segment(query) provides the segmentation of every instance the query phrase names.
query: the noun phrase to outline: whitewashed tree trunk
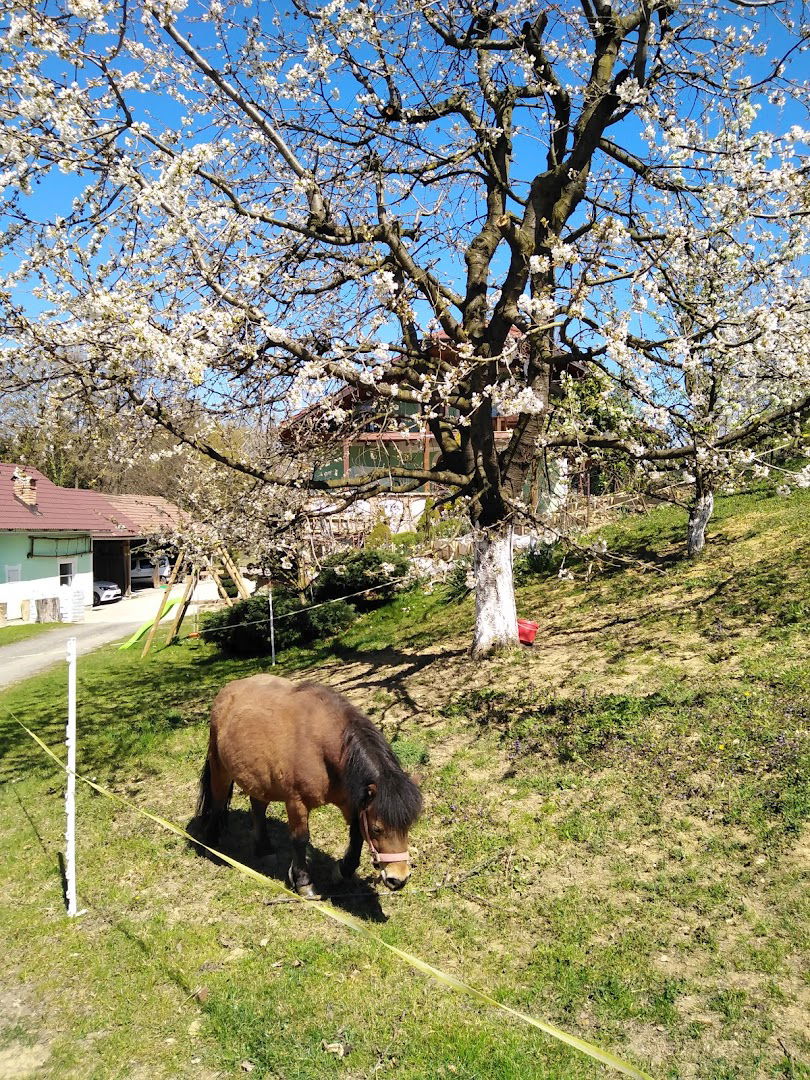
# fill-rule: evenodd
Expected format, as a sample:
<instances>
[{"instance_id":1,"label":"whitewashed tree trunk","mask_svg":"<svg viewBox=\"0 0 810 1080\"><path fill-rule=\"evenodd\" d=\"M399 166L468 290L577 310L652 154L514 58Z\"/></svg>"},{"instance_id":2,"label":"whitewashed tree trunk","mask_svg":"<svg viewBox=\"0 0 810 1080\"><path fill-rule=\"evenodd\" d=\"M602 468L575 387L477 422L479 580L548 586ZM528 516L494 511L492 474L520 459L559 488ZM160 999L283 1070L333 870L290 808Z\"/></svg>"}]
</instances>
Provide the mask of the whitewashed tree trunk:
<instances>
[{"instance_id":1,"label":"whitewashed tree trunk","mask_svg":"<svg viewBox=\"0 0 810 1080\"><path fill-rule=\"evenodd\" d=\"M712 491L704 489L698 493L690 508L687 539L687 554L692 557L698 554L704 549L706 528L713 512L714 496Z\"/></svg>"},{"instance_id":2,"label":"whitewashed tree trunk","mask_svg":"<svg viewBox=\"0 0 810 1080\"><path fill-rule=\"evenodd\" d=\"M501 526L494 528L476 530L474 537L474 568L476 607L476 619L472 655L478 658L485 657L500 648L518 645L517 619L512 564L513 532L511 526Z\"/></svg>"}]
</instances>

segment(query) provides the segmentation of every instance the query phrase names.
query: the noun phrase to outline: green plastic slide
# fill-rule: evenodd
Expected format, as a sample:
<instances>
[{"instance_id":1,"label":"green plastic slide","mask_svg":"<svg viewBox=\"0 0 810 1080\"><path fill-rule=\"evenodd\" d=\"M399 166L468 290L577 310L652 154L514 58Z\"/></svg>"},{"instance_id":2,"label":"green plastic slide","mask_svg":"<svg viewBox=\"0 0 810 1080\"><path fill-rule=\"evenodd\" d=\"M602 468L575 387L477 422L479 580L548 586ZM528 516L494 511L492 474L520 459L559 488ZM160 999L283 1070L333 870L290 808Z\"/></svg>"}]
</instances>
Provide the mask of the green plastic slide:
<instances>
[{"instance_id":1,"label":"green plastic slide","mask_svg":"<svg viewBox=\"0 0 810 1080\"><path fill-rule=\"evenodd\" d=\"M137 642L147 633L154 623L154 619L148 621L138 628L132 636L118 648L121 650L128 649ZM161 615L161 620L182 600L182 596L177 596L169 599Z\"/></svg>"}]
</instances>

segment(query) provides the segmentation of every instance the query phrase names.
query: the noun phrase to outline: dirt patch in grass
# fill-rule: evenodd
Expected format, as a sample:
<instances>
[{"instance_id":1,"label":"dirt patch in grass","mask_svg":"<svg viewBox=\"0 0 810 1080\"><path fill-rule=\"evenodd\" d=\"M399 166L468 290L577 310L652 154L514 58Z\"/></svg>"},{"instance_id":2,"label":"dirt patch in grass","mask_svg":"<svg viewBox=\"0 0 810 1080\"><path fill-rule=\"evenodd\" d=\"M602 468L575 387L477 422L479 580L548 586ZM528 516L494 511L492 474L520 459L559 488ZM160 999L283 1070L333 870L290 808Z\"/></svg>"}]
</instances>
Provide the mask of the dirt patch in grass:
<instances>
[{"instance_id":1,"label":"dirt patch in grass","mask_svg":"<svg viewBox=\"0 0 810 1080\"><path fill-rule=\"evenodd\" d=\"M51 1053L49 1043L41 1031L42 1021L41 1010L36 994L30 986L20 983L15 985L7 985L0 988L0 1080L22 1080L39 1075L40 1071L47 1062Z\"/></svg>"},{"instance_id":2,"label":"dirt patch in grass","mask_svg":"<svg viewBox=\"0 0 810 1080\"><path fill-rule=\"evenodd\" d=\"M29 1045L21 1042L13 1042L8 1045L0 1048L0 1080L24 1080L39 1075L50 1055L50 1051L48 1047L42 1044Z\"/></svg>"},{"instance_id":3,"label":"dirt patch in grass","mask_svg":"<svg viewBox=\"0 0 810 1080\"><path fill-rule=\"evenodd\" d=\"M805 873L810 874L810 827L805 827L794 843L783 856L784 865L798 868Z\"/></svg>"},{"instance_id":4,"label":"dirt patch in grass","mask_svg":"<svg viewBox=\"0 0 810 1080\"><path fill-rule=\"evenodd\" d=\"M395 730L398 724L414 721L429 724L457 687L476 688L495 686L507 690L522 682L562 692L576 692L583 686L611 694L642 687L646 693L659 688L677 670L679 677L714 676L721 665L724 676L742 674L746 647L757 644L760 655L767 650L751 626L718 629L716 622L701 630L693 626L691 601L684 617L682 590L672 588L635 607L629 618L623 604L602 607L596 620L582 606L582 596L562 582L554 586L557 608L551 612L532 607L528 613L541 625L534 645L481 664L467 656L468 636L448 638L441 652L407 648L350 654L319 667L311 674L347 694L387 729ZM384 704L375 699L382 691L388 696Z\"/></svg>"}]
</instances>

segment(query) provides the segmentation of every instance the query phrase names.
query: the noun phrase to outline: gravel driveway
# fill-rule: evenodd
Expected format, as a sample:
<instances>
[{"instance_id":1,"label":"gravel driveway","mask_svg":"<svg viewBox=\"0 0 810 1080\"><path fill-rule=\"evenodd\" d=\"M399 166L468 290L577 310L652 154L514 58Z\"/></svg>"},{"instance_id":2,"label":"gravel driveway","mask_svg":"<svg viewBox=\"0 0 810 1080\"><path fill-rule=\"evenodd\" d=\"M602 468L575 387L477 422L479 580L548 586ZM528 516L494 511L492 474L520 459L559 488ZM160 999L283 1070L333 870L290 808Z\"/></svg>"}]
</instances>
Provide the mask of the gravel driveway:
<instances>
[{"instance_id":1,"label":"gravel driveway","mask_svg":"<svg viewBox=\"0 0 810 1080\"><path fill-rule=\"evenodd\" d=\"M107 644L124 640L157 612L161 590L144 589L120 601L86 610L84 622L64 625L17 643L0 646L0 690L66 660L66 644L69 638L76 637L78 655L85 654ZM182 593L182 584L172 589L172 595Z\"/></svg>"}]
</instances>

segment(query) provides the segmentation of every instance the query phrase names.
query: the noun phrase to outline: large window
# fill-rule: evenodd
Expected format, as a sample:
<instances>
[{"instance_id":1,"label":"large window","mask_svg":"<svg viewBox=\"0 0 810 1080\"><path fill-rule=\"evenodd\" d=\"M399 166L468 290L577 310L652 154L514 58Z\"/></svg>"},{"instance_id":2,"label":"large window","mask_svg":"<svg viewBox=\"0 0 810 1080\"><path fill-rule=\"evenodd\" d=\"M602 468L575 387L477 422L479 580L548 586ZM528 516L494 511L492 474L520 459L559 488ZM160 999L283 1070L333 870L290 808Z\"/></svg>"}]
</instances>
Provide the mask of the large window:
<instances>
[{"instance_id":1,"label":"large window","mask_svg":"<svg viewBox=\"0 0 810 1080\"><path fill-rule=\"evenodd\" d=\"M29 557L61 557L88 554L92 551L92 542L89 534L71 537L59 537L31 536Z\"/></svg>"},{"instance_id":2,"label":"large window","mask_svg":"<svg viewBox=\"0 0 810 1080\"><path fill-rule=\"evenodd\" d=\"M375 443L356 443L350 447L349 462L349 477L354 478L361 477L368 472L390 468L410 467L419 470L423 463L423 450L421 444L414 448L409 446L404 450L392 443ZM387 486L387 482L381 481L381 487Z\"/></svg>"}]
</instances>

